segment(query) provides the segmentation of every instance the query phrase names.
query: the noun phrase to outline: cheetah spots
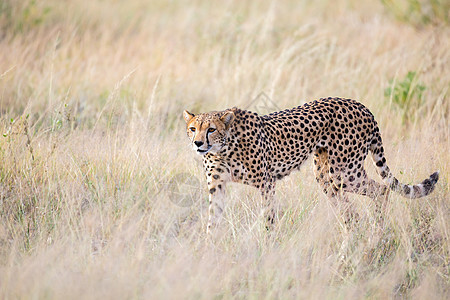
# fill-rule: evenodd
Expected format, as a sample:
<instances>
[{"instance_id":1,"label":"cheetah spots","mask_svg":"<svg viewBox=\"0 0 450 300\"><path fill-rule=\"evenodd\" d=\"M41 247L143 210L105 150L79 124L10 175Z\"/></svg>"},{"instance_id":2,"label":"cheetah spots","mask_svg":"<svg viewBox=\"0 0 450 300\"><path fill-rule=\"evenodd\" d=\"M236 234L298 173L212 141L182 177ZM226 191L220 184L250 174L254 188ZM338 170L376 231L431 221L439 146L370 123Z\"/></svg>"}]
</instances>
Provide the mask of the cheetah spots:
<instances>
[{"instance_id":1,"label":"cheetah spots","mask_svg":"<svg viewBox=\"0 0 450 300\"><path fill-rule=\"evenodd\" d=\"M408 186L400 183L391 174L387 166L378 126L373 116L365 106L353 100L337 98L325 98L289 109L261 116L251 112L235 108L224 111L194 115L186 112L187 132L192 142L204 143L199 147L211 144L211 149L203 155L203 161L212 199L217 196L216 189L222 190L227 181L243 182L263 190L269 181L271 183L288 175L292 170L297 169L307 159L311 152L315 153L314 165L317 179L321 185L326 185L328 190L332 190L331 185L339 189L361 192L367 195L376 195L374 191L385 192L387 187L383 187L368 178L364 170L364 162L369 151L371 152L379 174L390 188L408 196L417 197L429 194L433 190L438 178L437 172L420 184ZM188 130L194 126L195 130Z\"/></svg>"},{"instance_id":2,"label":"cheetah spots","mask_svg":"<svg viewBox=\"0 0 450 300\"><path fill-rule=\"evenodd\" d=\"M409 195L411 189L410 188L408 185L404 185L403 189L403 193L406 195Z\"/></svg>"}]
</instances>

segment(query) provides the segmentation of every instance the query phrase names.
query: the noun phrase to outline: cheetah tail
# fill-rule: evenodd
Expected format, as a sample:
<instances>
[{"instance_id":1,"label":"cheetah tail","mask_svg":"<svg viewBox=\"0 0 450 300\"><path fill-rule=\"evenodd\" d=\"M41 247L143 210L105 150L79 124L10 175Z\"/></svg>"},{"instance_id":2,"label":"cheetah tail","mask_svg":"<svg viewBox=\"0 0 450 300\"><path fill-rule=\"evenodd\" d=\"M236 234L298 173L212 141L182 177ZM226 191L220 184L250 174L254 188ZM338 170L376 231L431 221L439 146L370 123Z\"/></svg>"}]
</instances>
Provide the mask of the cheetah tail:
<instances>
[{"instance_id":1,"label":"cheetah tail","mask_svg":"<svg viewBox=\"0 0 450 300\"><path fill-rule=\"evenodd\" d=\"M418 198L426 196L430 194L434 189L437 182L439 178L439 172L437 171L430 175L431 176L418 184L412 185L403 184L396 179L395 177L391 176L391 180L385 180L385 182L389 184L390 189L398 193L404 197L409 198Z\"/></svg>"},{"instance_id":2,"label":"cheetah tail","mask_svg":"<svg viewBox=\"0 0 450 300\"><path fill-rule=\"evenodd\" d=\"M372 157L378 173L381 177L384 182L389 186L389 189L398 193L404 197L412 199L413 198L418 198L423 197L430 194L434 189L437 182L439 178L439 171L435 172L428 178L422 181L421 183L413 185L404 184L398 181L391 172L389 168L386 163L386 160L384 156L384 150L381 144L381 137L376 137L372 142L370 149L372 153Z\"/></svg>"}]
</instances>

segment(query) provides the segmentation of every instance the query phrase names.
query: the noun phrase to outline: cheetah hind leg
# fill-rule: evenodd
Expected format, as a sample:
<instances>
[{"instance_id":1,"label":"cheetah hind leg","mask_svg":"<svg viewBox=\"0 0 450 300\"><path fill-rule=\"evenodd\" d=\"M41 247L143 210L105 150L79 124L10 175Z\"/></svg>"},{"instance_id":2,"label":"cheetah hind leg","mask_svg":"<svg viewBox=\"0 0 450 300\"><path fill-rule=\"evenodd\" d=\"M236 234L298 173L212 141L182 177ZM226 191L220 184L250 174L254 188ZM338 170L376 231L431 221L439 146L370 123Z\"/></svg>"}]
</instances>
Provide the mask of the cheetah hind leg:
<instances>
[{"instance_id":1,"label":"cheetah hind leg","mask_svg":"<svg viewBox=\"0 0 450 300\"><path fill-rule=\"evenodd\" d=\"M356 182L350 183L348 188L350 192L358 194L369 197L375 202L376 208L375 207L376 221L382 229L384 226L384 215L386 214L389 194L389 189L387 185L381 184L370 178L368 176L365 170L361 168L358 173L362 174L359 186Z\"/></svg>"},{"instance_id":2,"label":"cheetah hind leg","mask_svg":"<svg viewBox=\"0 0 450 300\"><path fill-rule=\"evenodd\" d=\"M359 222L359 216L352 205L349 201L346 193L347 190L339 187L343 185L341 183L337 184L335 183L330 175L330 165L328 159L328 154L326 148L319 148L314 151L314 171L316 179L326 196L327 195L331 202L335 207L339 207L344 210L344 223L346 228L349 229L355 224Z\"/></svg>"}]
</instances>

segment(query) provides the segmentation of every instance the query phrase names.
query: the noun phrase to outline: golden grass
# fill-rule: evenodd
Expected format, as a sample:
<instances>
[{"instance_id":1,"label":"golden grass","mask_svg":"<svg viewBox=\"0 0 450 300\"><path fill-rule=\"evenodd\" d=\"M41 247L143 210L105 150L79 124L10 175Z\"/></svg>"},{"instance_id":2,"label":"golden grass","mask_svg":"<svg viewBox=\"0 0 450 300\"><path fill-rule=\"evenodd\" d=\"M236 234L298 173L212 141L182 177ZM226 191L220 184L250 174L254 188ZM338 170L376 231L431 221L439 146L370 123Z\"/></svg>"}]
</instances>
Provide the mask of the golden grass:
<instances>
[{"instance_id":1,"label":"golden grass","mask_svg":"<svg viewBox=\"0 0 450 300\"><path fill-rule=\"evenodd\" d=\"M380 299L406 296L421 299L445 299L449 297L449 101L450 29L444 26L417 28L394 20L379 3L365 4L360 1L287 1L283 3L260 1L86 1L7 1L0 8L0 192L0 298L89 298L229 298ZM434 193L425 199L408 200L391 193L383 233L375 221L374 206L367 197L351 197L362 218L361 223L349 232L342 224L341 212L329 204L316 185L309 161L302 170L278 183L277 196L283 208L282 218L273 231L267 234L260 214L261 204L256 190L236 184L229 187L225 220L212 241L204 236L207 196L200 162L189 149L181 113L185 109L197 112L236 106L265 112L290 107L324 96L340 96L358 99L372 110L381 128L390 167L402 182L419 182L439 168L442 175ZM425 103L407 124L401 121L402 110L383 94L391 79L399 83L408 71L416 71L423 86ZM193 174L199 183L194 206L175 206L181 196L170 182L179 173Z\"/></svg>"}]
</instances>

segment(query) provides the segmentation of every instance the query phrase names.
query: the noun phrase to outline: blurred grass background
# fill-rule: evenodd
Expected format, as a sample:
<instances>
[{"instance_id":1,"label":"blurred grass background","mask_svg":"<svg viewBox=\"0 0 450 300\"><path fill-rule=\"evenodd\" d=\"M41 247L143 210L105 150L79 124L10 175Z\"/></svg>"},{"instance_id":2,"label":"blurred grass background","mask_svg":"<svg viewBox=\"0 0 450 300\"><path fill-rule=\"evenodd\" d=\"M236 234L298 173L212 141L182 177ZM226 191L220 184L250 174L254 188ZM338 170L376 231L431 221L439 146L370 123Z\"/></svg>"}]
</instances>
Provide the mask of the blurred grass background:
<instances>
[{"instance_id":1,"label":"blurred grass background","mask_svg":"<svg viewBox=\"0 0 450 300\"><path fill-rule=\"evenodd\" d=\"M25 298L118 298L302 298L311 299L411 297L421 299L447 299L449 295L449 132L450 38L448 1L385 0L381 1L166 1L4 0L0 2L0 224L0 299ZM282 219L273 232L267 233L259 213L261 206L256 190L240 185L230 185L225 220L213 241L205 238L207 194L200 161L189 148L181 113L185 108L195 113L237 106L265 113L298 105L327 95L358 99L371 109L381 127L389 166L402 182L419 182L438 169L442 175L434 193L425 199L407 200L391 193L383 232L375 221L374 206L366 197L351 197L363 221L351 232L342 225L341 211L330 205L315 183L310 164L278 184L277 197L283 207ZM180 173L192 174L200 184L195 190L174 186L173 179ZM195 205L184 207L175 204L185 193L195 196Z\"/></svg>"}]
</instances>

